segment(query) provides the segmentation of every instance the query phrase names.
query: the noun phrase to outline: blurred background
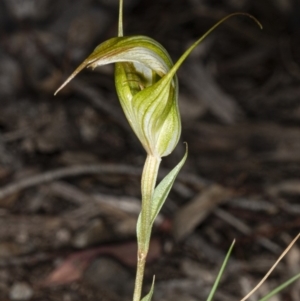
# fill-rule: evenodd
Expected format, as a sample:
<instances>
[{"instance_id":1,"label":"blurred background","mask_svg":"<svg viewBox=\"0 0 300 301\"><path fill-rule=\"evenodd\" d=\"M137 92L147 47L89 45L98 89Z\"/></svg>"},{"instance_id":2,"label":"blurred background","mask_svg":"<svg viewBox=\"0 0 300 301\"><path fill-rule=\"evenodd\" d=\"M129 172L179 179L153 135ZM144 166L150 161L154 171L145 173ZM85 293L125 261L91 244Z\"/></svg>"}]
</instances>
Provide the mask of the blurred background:
<instances>
[{"instance_id":1,"label":"blurred background","mask_svg":"<svg viewBox=\"0 0 300 301\"><path fill-rule=\"evenodd\" d=\"M224 23L195 50L178 72L183 131L180 143L174 153L163 160L161 176L174 167L184 153L184 141L189 144L189 157L156 223L146 273L145 290L149 289L153 273L157 276L154 300L203 300L207 295L232 239L237 240L230 263L214 300L238 300L257 283L300 229L300 54L300 4L298 0L143 0L125 0L124 23L125 35L138 34L151 36L166 47L174 61L199 37L220 19L230 13L239 11L253 14L263 25L263 31L248 17L237 16ZM53 93L73 70L104 40L117 35L118 0L0 0L0 286L0 300L131 300L136 259L135 225L140 203L140 174L146 155L127 124L114 90L113 65L84 71L54 98ZM300 270L300 251L298 242L252 300L256 300ZM296 283L271 300L299 300L300 284Z\"/></svg>"}]
</instances>

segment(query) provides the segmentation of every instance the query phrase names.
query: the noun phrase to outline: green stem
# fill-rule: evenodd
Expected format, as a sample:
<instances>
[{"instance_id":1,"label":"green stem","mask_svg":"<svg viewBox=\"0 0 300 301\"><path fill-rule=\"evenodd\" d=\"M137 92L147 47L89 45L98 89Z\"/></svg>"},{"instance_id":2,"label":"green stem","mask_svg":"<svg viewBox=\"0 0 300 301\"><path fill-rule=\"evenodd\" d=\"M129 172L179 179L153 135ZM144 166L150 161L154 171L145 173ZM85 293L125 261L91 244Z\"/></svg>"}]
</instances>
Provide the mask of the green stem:
<instances>
[{"instance_id":1,"label":"green stem","mask_svg":"<svg viewBox=\"0 0 300 301\"><path fill-rule=\"evenodd\" d=\"M139 301L141 300L141 296L143 280L145 267L146 260L146 256L142 257L139 256L139 253L138 255L138 259L136 275L135 284L134 290L133 301Z\"/></svg>"},{"instance_id":2,"label":"green stem","mask_svg":"<svg viewBox=\"0 0 300 301\"><path fill-rule=\"evenodd\" d=\"M151 231L151 216L152 202L153 194L157 178L158 171L161 160L161 158L148 155L144 166L141 183L142 199L142 204L140 220L141 228L138 237L137 269L133 299L133 301L140 301L141 297L142 287L147 254L148 253Z\"/></svg>"},{"instance_id":3,"label":"green stem","mask_svg":"<svg viewBox=\"0 0 300 301\"><path fill-rule=\"evenodd\" d=\"M123 0L120 0L119 5L119 14L118 29L118 36L121 37L123 36Z\"/></svg>"},{"instance_id":4,"label":"green stem","mask_svg":"<svg viewBox=\"0 0 300 301\"><path fill-rule=\"evenodd\" d=\"M149 242L151 231L150 227L151 223L151 219L152 199L155 186L157 178L158 171L161 160L161 158L150 155L148 155L146 159L143 171L141 183L142 202L141 213L141 231L139 239L139 247L141 252L148 253Z\"/></svg>"}]
</instances>

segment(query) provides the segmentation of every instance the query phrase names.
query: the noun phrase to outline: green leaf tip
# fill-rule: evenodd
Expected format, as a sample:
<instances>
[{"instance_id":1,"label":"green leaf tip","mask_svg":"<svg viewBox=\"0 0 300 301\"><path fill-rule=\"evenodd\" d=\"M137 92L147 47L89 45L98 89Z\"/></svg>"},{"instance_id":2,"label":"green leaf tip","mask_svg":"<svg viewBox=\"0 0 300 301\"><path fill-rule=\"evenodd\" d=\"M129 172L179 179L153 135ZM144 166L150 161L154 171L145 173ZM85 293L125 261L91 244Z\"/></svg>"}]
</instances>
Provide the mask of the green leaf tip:
<instances>
[{"instance_id":1,"label":"green leaf tip","mask_svg":"<svg viewBox=\"0 0 300 301\"><path fill-rule=\"evenodd\" d=\"M298 274L292 277L285 282L280 285L273 290L265 296L258 301L266 301L270 299L272 297L277 294L284 289L300 278L300 273L298 273Z\"/></svg>"},{"instance_id":2,"label":"green leaf tip","mask_svg":"<svg viewBox=\"0 0 300 301\"><path fill-rule=\"evenodd\" d=\"M144 297L143 297L141 301L151 301L153 294L154 290L155 276L153 276L153 279L151 287L149 293Z\"/></svg>"},{"instance_id":3,"label":"green leaf tip","mask_svg":"<svg viewBox=\"0 0 300 301\"><path fill-rule=\"evenodd\" d=\"M206 301L210 301L212 300L218 286L220 282L220 281L225 269L230 257L232 251L235 243L235 241L234 239L229 249L223 262L219 272L215 281L208 297Z\"/></svg>"}]
</instances>

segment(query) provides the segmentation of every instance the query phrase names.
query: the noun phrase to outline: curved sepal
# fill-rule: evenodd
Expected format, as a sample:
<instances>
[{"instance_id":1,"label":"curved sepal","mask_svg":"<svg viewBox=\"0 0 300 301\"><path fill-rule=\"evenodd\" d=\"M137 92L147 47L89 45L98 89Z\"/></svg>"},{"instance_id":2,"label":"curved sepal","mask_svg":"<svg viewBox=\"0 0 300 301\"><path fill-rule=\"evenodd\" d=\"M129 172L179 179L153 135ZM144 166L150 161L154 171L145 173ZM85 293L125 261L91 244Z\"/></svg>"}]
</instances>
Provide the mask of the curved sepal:
<instances>
[{"instance_id":1,"label":"curved sepal","mask_svg":"<svg viewBox=\"0 0 300 301\"><path fill-rule=\"evenodd\" d=\"M56 94L76 76L81 71L86 67L96 68L96 67L113 63L122 62L127 62L138 63L156 72L161 77L167 73L173 65L172 61L164 47L154 40L146 36L122 36L112 38L98 45L95 49L59 88L55 93Z\"/></svg>"}]
</instances>

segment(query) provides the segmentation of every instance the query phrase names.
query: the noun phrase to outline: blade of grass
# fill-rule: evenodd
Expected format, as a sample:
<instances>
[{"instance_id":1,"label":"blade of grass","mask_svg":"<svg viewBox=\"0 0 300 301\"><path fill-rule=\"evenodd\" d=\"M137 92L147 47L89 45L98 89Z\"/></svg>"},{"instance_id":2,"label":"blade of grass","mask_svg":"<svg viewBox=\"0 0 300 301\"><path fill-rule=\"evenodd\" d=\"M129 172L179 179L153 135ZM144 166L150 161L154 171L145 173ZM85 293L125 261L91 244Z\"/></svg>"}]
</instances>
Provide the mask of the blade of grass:
<instances>
[{"instance_id":1,"label":"blade of grass","mask_svg":"<svg viewBox=\"0 0 300 301\"><path fill-rule=\"evenodd\" d=\"M235 244L235 240L234 240L229 249L223 262L217 277L211 290L209 295L207 299L207 301L211 301L214 295L218 285L222 276L228 261L234 245Z\"/></svg>"},{"instance_id":2,"label":"blade of grass","mask_svg":"<svg viewBox=\"0 0 300 301\"><path fill-rule=\"evenodd\" d=\"M270 298L275 295L288 286L300 278L300 273L299 273L288 280L273 290L261 299L258 301L266 301Z\"/></svg>"},{"instance_id":3,"label":"blade of grass","mask_svg":"<svg viewBox=\"0 0 300 301\"><path fill-rule=\"evenodd\" d=\"M273 271L278 264L281 260L291 248L298 239L300 236L300 232L296 237L288 246L283 252L274 264L270 269L259 283L243 298L239 301L244 301L250 297L266 280Z\"/></svg>"}]
</instances>

